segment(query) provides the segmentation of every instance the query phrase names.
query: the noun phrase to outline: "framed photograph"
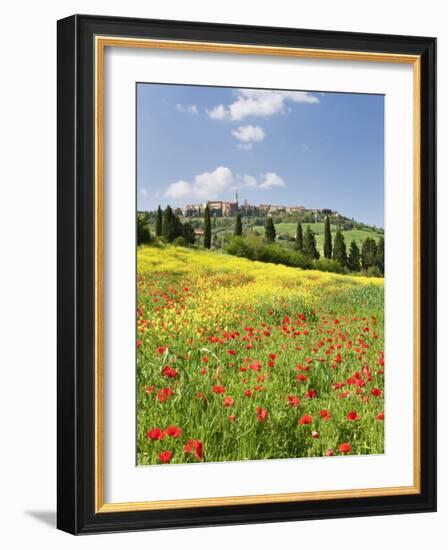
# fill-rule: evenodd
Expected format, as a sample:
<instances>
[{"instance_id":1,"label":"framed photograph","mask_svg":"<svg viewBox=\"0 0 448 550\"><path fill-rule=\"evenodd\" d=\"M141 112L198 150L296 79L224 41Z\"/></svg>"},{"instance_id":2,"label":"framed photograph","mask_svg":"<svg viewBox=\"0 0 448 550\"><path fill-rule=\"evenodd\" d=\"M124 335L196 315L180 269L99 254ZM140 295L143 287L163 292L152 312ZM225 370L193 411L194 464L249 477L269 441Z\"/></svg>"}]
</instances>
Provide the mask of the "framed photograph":
<instances>
[{"instance_id":1,"label":"framed photograph","mask_svg":"<svg viewBox=\"0 0 448 550\"><path fill-rule=\"evenodd\" d=\"M58 528L74 534L435 511L436 505L436 377L435 38L394 36L76 15L58 22Z\"/></svg>"}]
</instances>

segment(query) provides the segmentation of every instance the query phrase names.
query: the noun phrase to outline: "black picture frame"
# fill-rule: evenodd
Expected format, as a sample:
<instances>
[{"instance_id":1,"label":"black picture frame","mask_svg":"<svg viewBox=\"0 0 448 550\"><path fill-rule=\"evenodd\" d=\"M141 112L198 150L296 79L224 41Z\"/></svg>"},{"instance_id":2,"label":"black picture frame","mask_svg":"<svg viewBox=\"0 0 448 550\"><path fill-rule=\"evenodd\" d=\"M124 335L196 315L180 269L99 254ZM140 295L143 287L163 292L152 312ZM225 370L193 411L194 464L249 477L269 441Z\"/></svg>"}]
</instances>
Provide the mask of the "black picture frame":
<instances>
[{"instance_id":1,"label":"black picture frame","mask_svg":"<svg viewBox=\"0 0 448 550\"><path fill-rule=\"evenodd\" d=\"M424 512L436 511L436 42L435 38L201 23L75 15L58 21L58 128L58 268L58 353L57 412L58 457L57 527L72 534L253 523ZM94 264L95 256L94 129L94 38L98 35L269 46L385 53L419 56L421 61L421 154L420 195L421 239L421 310L420 323L421 395L420 424L421 489L419 494L207 507L195 508L95 513L95 464L94 317L95 305Z\"/></svg>"}]
</instances>

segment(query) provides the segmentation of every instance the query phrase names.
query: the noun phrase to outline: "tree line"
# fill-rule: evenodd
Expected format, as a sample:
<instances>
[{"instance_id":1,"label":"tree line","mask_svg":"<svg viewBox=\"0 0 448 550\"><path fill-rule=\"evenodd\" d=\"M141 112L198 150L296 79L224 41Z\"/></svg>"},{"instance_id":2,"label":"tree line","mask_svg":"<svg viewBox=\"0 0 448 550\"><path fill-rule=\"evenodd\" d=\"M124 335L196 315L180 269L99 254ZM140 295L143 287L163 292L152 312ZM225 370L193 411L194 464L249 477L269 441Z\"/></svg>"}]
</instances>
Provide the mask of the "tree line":
<instances>
[{"instance_id":1,"label":"tree line","mask_svg":"<svg viewBox=\"0 0 448 550\"><path fill-rule=\"evenodd\" d=\"M196 238L194 228L192 224L188 222L182 223L178 215L174 213L172 208L168 205L163 212L159 204L156 216L155 227L155 236L161 240L170 243L174 243L180 245L194 244ZM144 213L137 216L137 244L150 243L153 239L149 227L149 218L148 213Z\"/></svg>"},{"instance_id":2,"label":"tree line","mask_svg":"<svg viewBox=\"0 0 448 550\"><path fill-rule=\"evenodd\" d=\"M368 237L362 243L361 251L355 240L351 241L348 254L344 236L340 229L337 230L333 241L330 225L330 220L327 215L324 222L324 239L323 254L325 258L335 260L342 268L347 269L353 272L368 271L384 275L384 238L380 236L378 243L372 238ZM315 234L308 225L304 234L302 227L300 220L297 224L294 246L295 250L312 260L317 260L321 257L317 247ZM268 218L265 225L265 240L269 243L274 243L276 239L276 231L274 222L272 218Z\"/></svg>"}]
</instances>

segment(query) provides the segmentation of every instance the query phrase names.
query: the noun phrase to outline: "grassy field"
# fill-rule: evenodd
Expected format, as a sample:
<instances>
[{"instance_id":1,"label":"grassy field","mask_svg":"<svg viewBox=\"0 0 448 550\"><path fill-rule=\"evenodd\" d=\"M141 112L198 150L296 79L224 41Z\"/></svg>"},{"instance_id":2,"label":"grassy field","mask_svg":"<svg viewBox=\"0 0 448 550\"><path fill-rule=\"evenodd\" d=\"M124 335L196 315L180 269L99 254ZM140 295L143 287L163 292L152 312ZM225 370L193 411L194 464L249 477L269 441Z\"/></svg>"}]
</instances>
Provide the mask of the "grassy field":
<instances>
[{"instance_id":1,"label":"grassy field","mask_svg":"<svg viewBox=\"0 0 448 550\"><path fill-rule=\"evenodd\" d=\"M383 323L383 279L344 276L260 263L213 252L169 246L161 248L147 246L138 249L137 374L138 379L137 414L138 465L235 460L384 453Z\"/></svg>"},{"instance_id":2,"label":"grassy field","mask_svg":"<svg viewBox=\"0 0 448 550\"><path fill-rule=\"evenodd\" d=\"M355 240L360 247L362 242L362 241L368 237L378 240L382 235L376 232L363 230L354 229L352 230L344 231L342 232L344 236L347 248L348 249L352 240ZM309 225L316 235L316 243L319 250L322 254L324 241L324 223L303 223L302 226L303 231L305 231L307 226ZM297 224L293 223L282 223L275 225L277 234L286 233L294 237L296 233ZM254 229L264 235L264 226L254 226ZM331 228L333 239L338 227L332 225Z\"/></svg>"}]
</instances>

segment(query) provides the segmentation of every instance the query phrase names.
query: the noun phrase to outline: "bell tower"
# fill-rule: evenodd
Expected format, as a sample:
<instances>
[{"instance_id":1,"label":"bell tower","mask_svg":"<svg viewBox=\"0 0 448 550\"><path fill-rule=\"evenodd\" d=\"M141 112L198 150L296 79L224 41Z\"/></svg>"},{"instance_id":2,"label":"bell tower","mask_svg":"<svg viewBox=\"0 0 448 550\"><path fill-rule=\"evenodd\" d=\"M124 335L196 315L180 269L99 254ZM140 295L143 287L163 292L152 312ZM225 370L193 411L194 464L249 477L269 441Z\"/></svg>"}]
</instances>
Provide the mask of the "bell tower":
<instances>
[{"instance_id":1,"label":"bell tower","mask_svg":"<svg viewBox=\"0 0 448 550\"><path fill-rule=\"evenodd\" d=\"M234 201L238 207L238 193L236 190L234 196Z\"/></svg>"}]
</instances>

